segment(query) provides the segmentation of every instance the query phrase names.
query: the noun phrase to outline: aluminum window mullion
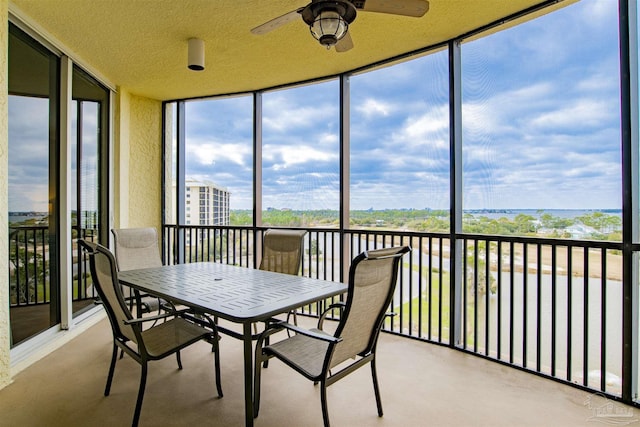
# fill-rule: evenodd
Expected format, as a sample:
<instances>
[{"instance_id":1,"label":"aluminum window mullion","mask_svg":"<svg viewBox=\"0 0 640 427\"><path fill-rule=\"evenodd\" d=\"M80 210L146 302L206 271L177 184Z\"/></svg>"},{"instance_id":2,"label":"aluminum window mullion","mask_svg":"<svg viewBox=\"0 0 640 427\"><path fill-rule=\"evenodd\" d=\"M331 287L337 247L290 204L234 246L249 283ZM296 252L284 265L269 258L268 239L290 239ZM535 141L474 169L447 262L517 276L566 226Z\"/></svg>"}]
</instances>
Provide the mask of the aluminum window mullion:
<instances>
[{"instance_id":1,"label":"aluminum window mullion","mask_svg":"<svg viewBox=\"0 0 640 427\"><path fill-rule=\"evenodd\" d=\"M638 397L638 312L638 254L633 252L632 245L638 241L638 201L639 197L638 170L638 87L637 4L635 0L619 0L619 19L620 66L622 173L623 211L622 215L623 233L623 314L622 323L623 327L622 348L622 399L627 402Z\"/></svg>"},{"instance_id":2,"label":"aluminum window mullion","mask_svg":"<svg viewBox=\"0 0 640 427\"><path fill-rule=\"evenodd\" d=\"M186 217L186 191L185 182L186 162L185 158L186 148L185 101L179 101L177 105L176 119L177 123L176 172L176 196L177 234L176 239L177 247L176 251L177 263L184 263L185 257L185 233L181 226L185 225Z\"/></svg>"},{"instance_id":3,"label":"aluminum window mullion","mask_svg":"<svg viewBox=\"0 0 640 427\"><path fill-rule=\"evenodd\" d=\"M72 300L73 294L72 289L73 277L72 262L73 256L72 252L71 229L71 183L73 179L71 165L71 134L73 62L67 57L63 56L60 63L59 136L60 142L59 171L59 207L60 211L59 226L59 254L60 282L59 286L60 298L60 327L65 330L71 328L73 315Z\"/></svg>"},{"instance_id":4,"label":"aluminum window mullion","mask_svg":"<svg viewBox=\"0 0 640 427\"><path fill-rule=\"evenodd\" d=\"M340 106L340 163L339 167L340 171L340 203L339 207L341 240L340 251L341 268L339 280L344 283L349 276L349 267L351 262L351 258L350 254L351 250L350 244L351 240L347 237L345 230L349 228L350 218L350 76L346 75L341 75L340 80L340 92L339 96Z\"/></svg>"},{"instance_id":5,"label":"aluminum window mullion","mask_svg":"<svg viewBox=\"0 0 640 427\"><path fill-rule=\"evenodd\" d=\"M462 232L462 103L461 42L458 40L449 42L449 87L450 155L450 246L451 250L450 301L450 345L455 346L460 344L462 336L460 320L462 312L462 302L461 295L463 288L464 278L462 270L462 262L465 257L463 251L462 241L457 238L457 234Z\"/></svg>"},{"instance_id":6,"label":"aluminum window mullion","mask_svg":"<svg viewBox=\"0 0 640 427\"><path fill-rule=\"evenodd\" d=\"M257 227L263 225L262 210L263 212L263 196L262 192L263 184L263 132L262 128L263 112L262 92L254 92L253 95L253 224L254 230L253 235L254 255L253 266L258 266L262 257L262 234L259 235L256 231Z\"/></svg>"}]
</instances>

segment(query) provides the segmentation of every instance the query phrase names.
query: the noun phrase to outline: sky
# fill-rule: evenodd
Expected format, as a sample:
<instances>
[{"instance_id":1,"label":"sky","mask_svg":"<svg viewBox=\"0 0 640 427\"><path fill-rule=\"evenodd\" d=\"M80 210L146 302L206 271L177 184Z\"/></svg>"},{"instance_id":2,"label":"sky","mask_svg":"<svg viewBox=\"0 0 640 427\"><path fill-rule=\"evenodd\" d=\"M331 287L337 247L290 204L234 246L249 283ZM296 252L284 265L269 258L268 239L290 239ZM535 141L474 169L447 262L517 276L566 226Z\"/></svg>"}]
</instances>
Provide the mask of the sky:
<instances>
[{"instance_id":1,"label":"sky","mask_svg":"<svg viewBox=\"0 0 640 427\"><path fill-rule=\"evenodd\" d=\"M9 183L8 200L10 212L47 212L49 197L49 154L48 99L17 96L10 96L8 105L9 127L9 163L8 167ZM97 120L98 112L95 102L85 102L83 106L83 144L81 173L83 210L95 210L97 206ZM73 206L76 202L76 159L75 144L72 144L71 167L71 183L70 201ZM71 122L71 135L73 141L76 137L76 104L73 103Z\"/></svg>"},{"instance_id":2,"label":"sky","mask_svg":"<svg viewBox=\"0 0 640 427\"><path fill-rule=\"evenodd\" d=\"M9 211L35 211L40 212L47 211L48 193L48 124L46 120L48 116L48 100L44 99L10 96L8 106L9 136L9 161L8 165L9 185L8 197Z\"/></svg>"},{"instance_id":3,"label":"sky","mask_svg":"<svg viewBox=\"0 0 640 427\"><path fill-rule=\"evenodd\" d=\"M535 20L462 45L463 205L464 209L616 209L621 208L621 169L618 57L617 1L586 0ZM447 53L443 51L386 68L351 77L350 166L351 209L425 208L449 209L449 115ZM300 209L339 209L339 86L337 80L263 94L263 149L264 207ZM251 97L193 102L187 108L187 175L196 179L212 181L231 190L231 209L251 209L252 152Z\"/></svg>"},{"instance_id":4,"label":"sky","mask_svg":"<svg viewBox=\"0 0 640 427\"><path fill-rule=\"evenodd\" d=\"M561 10L462 45L462 181L463 209L621 209L621 176L617 4L614 0L584 0ZM351 77L350 140L350 209L428 208L449 209L449 101L447 52L442 51L392 66ZM339 85L336 81L263 93L263 207L339 210ZM186 108L186 173L189 178L213 182L231 191L231 209L250 209L252 205L253 153L252 96L189 101ZM39 210L47 201L42 177L46 175L46 151L30 149L29 138L42 139L43 135L34 135L34 116L20 113L47 107L22 104L38 100L9 100L10 169L10 210Z\"/></svg>"}]
</instances>

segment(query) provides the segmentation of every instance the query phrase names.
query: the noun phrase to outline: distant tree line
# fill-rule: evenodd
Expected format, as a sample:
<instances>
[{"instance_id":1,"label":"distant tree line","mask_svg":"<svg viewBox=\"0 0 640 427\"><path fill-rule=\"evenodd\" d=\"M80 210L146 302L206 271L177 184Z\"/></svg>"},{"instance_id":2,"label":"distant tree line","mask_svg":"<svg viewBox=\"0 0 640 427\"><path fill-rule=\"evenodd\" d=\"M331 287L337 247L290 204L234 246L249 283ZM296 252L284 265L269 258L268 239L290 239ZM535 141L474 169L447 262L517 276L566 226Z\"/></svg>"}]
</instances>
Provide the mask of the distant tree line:
<instances>
[{"instance_id":1,"label":"distant tree line","mask_svg":"<svg viewBox=\"0 0 640 427\"><path fill-rule=\"evenodd\" d=\"M539 209L536 216L519 213L512 218L503 217L493 218L480 214L464 213L463 218L463 231L469 233L497 235L539 236L563 238L571 238L576 231L570 228L582 225L580 237L590 239L620 241L622 237L621 229L622 225L619 216L596 211L571 218L556 216ZM423 232L449 232L450 226L448 210L412 209L399 209L371 210L356 210L350 212L350 228L379 228L391 230L403 230ZM335 210L311 210L307 211L283 209L268 209L263 212L263 224L269 226L292 227L336 227L339 223L339 213ZM248 225L252 223L252 210L231 210L230 215L230 225Z\"/></svg>"}]
</instances>

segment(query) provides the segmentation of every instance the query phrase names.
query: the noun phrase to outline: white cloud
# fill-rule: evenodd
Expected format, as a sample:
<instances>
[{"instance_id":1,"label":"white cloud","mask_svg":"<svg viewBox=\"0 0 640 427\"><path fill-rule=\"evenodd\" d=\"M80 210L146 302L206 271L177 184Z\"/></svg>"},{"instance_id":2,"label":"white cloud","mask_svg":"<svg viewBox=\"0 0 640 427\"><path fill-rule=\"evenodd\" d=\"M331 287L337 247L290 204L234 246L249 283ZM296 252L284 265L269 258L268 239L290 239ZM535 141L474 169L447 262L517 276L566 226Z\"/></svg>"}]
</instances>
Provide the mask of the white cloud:
<instances>
[{"instance_id":1,"label":"white cloud","mask_svg":"<svg viewBox=\"0 0 640 427\"><path fill-rule=\"evenodd\" d=\"M339 135L335 133L322 133L318 139L319 144L326 146L332 146L337 147L339 143Z\"/></svg>"},{"instance_id":2,"label":"white cloud","mask_svg":"<svg viewBox=\"0 0 640 427\"><path fill-rule=\"evenodd\" d=\"M204 165L212 165L221 161L226 160L238 165L245 166L248 160L252 155L252 147L244 143L223 143L215 141L213 142L203 142L199 143L195 141L190 140L186 148L188 154L195 156L198 162Z\"/></svg>"},{"instance_id":3,"label":"white cloud","mask_svg":"<svg viewBox=\"0 0 640 427\"><path fill-rule=\"evenodd\" d=\"M368 119L374 118L378 116L389 116L393 107L390 103L377 99L371 98L367 98L360 104L355 107L356 110Z\"/></svg>"},{"instance_id":4,"label":"white cloud","mask_svg":"<svg viewBox=\"0 0 640 427\"><path fill-rule=\"evenodd\" d=\"M582 12L582 18L581 22L588 27L595 27L597 28L617 18L616 11L617 13L617 8L611 8L612 0L589 0L591 1L584 2L584 4L580 9Z\"/></svg>"},{"instance_id":5,"label":"white cloud","mask_svg":"<svg viewBox=\"0 0 640 427\"><path fill-rule=\"evenodd\" d=\"M590 73L584 75L584 78L577 82L576 89L581 92L594 93L598 93L614 91L619 91L619 82L617 79L611 78L611 75L618 72L618 68L611 69L604 64L603 63L601 69L597 69Z\"/></svg>"},{"instance_id":6,"label":"white cloud","mask_svg":"<svg viewBox=\"0 0 640 427\"><path fill-rule=\"evenodd\" d=\"M611 110L611 102L595 99L581 99L573 101L567 105L560 105L558 109L538 114L530 120L530 124L535 127L560 130L568 128L579 128L583 127L592 128L601 126L615 116L616 112Z\"/></svg>"},{"instance_id":7,"label":"white cloud","mask_svg":"<svg viewBox=\"0 0 640 427\"><path fill-rule=\"evenodd\" d=\"M335 104L327 103L314 104L300 106L305 100L304 98L296 98L295 95L291 97L278 96L265 98L263 109L263 128L266 134L270 131L290 133L302 128L314 127L319 123L330 121L337 121L339 112L336 98Z\"/></svg>"},{"instance_id":8,"label":"white cloud","mask_svg":"<svg viewBox=\"0 0 640 427\"><path fill-rule=\"evenodd\" d=\"M449 130L449 109L448 105L444 105L432 109L417 117L411 117L406 120L404 126L398 133L394 135L394 141L401 143L406 143L412 145L429 145L436 148L444 149L448 149L448 143L442 139L442 134L448 134Z\"/></svg>"},{"instance_id":9,"label":"white cloud","mask_svg":"<svg viewBox=\"0 0 640 427\"><path fill-rule=\"evenodd\" d=\"M32 184L10 183L10 191L8 195L8 205L10 211L25 211L48 212L48 202L47 198L49 193L47 183Z\"/></svg>"},{"instance_id":10,"label":"white cloud","mask_svg":"<svg viewBox=\"0 0 640 427\"><path fill-rule=\"evenodd\" d=\"M551 82L541 82L514 89L495 93L486 99L467 101L463 98L462 113L462 119L466 131L472 130L484 132L488 134L499 135L507 131L511 131L516 126L518 121L527 116L532 112L545 108L545 104L549 103L554 90Z\"/></svg>"},{"instance_id":11,"label":"white cloud","mask_svg":"<svg viewBox=\"0 0 640 427\"><path fill-rule=\"evenodd\" d=\"M309 162L326 162L337 161L339 157L337 152L329 151L323 151L310 146L290 146L268 145L264 147L264 160L274 162L273 170L280 171L293 166L303 164Z\"/></svg>"}]
</instances>

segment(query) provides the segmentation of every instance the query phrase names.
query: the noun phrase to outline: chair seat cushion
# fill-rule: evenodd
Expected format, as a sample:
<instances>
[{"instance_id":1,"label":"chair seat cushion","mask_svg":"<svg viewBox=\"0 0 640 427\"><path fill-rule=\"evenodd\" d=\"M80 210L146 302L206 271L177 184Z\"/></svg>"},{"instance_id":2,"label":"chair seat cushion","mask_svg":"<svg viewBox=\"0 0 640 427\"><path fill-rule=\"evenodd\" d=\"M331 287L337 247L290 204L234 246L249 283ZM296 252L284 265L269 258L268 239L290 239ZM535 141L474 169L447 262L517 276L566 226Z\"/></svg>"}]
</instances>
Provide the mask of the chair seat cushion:
<instances>
[{"instance_id":1,"label":"chair seat cushion","mask_svg":"<svg viewBox=\"0 0 640 427\"><path fill-rule=\"evenodd\" d=\"M210 331L193 323L189 322L182 318L175 318L146 330L142 331L142 337L148 353L152 357L161 357L175 350L186 346L210 335Z\"/></svg>"},{"instance_id":2,"label":"chair seat cushion","mask_svg":"<svg viewBox=\"0 0 640 427\"><path fill-rule=\"evenodd\" d=\"M330 342L315 339L301 334L297 334L268 346L264 347L264 353L272 355L280 359L289 364L307 377L311 379L319 378L322 373L322 368ZM311 329L312 332L328 335L323 331L316 329Z\"/></svg>"}]
</instances>

